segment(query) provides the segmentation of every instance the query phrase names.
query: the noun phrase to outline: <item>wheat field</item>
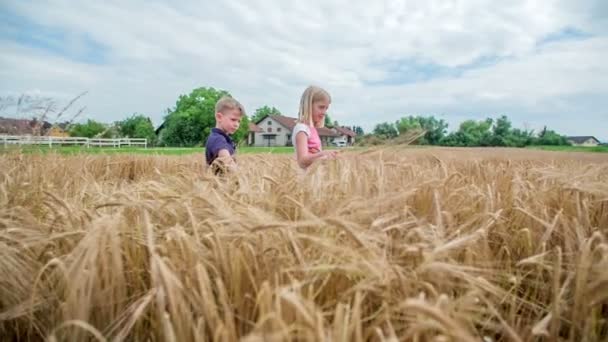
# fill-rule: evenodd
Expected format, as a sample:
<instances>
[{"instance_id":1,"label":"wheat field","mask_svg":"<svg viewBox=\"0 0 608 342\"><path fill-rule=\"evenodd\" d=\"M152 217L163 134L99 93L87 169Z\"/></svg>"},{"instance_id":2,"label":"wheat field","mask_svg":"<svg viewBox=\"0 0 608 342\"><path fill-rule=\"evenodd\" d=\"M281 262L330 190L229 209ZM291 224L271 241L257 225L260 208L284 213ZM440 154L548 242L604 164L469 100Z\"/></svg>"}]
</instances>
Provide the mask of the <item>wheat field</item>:
<instances>
[{"instance_id":1,"label":"wheat field","mask_svg":"<svg viewBox=\"0 0 608 342\"><path fill-rule=\"evenodd\" d=\"M344 153L338 160L316 165L305 174L299 172L291 155L240 155L238 175L225 180L203 173L203 156L72 156L7 153L0 155L0 331L3 340L100 341L593 341L608 340L608 159L607 155L499 149L426 149L392 147Z\"/></svg>"}]
</instances>

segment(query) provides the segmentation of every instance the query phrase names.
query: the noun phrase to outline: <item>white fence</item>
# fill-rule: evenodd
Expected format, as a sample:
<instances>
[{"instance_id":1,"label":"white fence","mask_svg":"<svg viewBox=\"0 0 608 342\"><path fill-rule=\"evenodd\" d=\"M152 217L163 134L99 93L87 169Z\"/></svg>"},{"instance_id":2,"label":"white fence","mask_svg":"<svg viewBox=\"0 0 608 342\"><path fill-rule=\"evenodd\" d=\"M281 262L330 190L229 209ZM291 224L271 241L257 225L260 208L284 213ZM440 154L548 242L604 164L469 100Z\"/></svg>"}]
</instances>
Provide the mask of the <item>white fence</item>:
<instances>
[{"instance_id":1,"label":"white fence","mask_svg":"<svg viewBox=\"0 0 608 342\"><path fill-rule=\"evenodd\" d=\"M26 135L19 136L9 135L0 135L0 143L5 147L8 145L45 145L49 147L71 145L78 145L88 147L112 147L119 148L125 146L137 146L147 148L147 139L143 138L119 138L115 139L97 138L75 137L34 136Z\"/></svg>"}]
</instances>

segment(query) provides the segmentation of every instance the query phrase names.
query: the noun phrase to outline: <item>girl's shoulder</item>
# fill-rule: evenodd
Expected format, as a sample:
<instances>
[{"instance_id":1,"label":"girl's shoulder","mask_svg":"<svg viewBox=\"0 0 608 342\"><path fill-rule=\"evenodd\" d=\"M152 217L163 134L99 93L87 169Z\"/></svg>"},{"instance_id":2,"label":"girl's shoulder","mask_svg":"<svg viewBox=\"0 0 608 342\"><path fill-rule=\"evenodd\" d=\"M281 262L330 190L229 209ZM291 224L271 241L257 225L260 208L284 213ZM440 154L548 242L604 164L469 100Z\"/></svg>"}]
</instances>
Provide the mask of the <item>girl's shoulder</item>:
<instances>
[{"instance_id":1,"label":"girl's shoulder","mask_svg":"<svg viewBox=\"0 0 608 342\"><path fill-rule=\"evenodd\" d=\"M298 123L294 126L293 131L293 136L295 136L298 132L302 131L306 133L308 135L310 135L310 127L307 125L303 123Z\"/></svg>"}]
</instances>

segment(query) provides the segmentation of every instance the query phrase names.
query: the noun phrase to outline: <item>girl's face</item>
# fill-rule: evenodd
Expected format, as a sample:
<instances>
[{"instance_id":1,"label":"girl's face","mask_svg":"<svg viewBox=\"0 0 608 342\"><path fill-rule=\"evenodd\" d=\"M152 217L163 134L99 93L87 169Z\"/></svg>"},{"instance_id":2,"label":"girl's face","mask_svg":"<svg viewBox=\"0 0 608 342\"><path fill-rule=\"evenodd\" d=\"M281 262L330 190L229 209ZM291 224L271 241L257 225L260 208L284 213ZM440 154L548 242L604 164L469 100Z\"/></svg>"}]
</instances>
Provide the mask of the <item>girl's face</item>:
<instances>
[{"instance_id":1,"label":"girl's face","mask_svg":"<svg viewBox=\"0 0 608 342\"><path fill-rule=\"evenodd\" d=\"M325 116L329 106L329 101L325 100L321 100L319 101L313 102L312 109L312 113L313 123L314 123L316 127L319 123L324 122Z\"/></svg>"}]
</instances>

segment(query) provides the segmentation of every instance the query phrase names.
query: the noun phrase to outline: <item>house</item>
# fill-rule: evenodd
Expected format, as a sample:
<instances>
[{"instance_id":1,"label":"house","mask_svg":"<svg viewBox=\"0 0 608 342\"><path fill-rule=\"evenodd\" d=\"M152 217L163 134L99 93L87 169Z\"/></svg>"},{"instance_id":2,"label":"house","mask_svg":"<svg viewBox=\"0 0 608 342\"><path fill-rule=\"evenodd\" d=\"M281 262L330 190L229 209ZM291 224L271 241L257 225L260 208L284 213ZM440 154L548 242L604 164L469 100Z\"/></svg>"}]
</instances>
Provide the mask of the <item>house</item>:
<instances>
[{"instance_id":1,"label":"house","mask_svg":"<svg viewBox=\"0 0 608 342\"><path fill-rule=\"evenodd\" d=\"M261 133L263 133L263 130L254 123L250 122L249 123L248 130L248 134L247 145L250 146L254 146L255 144L255 140L256 134Z\"/></svg>"},{"instance_id":2,"label":"house","mask_svg":"<svg viewBox=\"0 0 608 342\"><path fill-rule=\"evenodd\" d=\"M250 146L264 146L268 147L273 146L292 146L291 137L292 132L297 122L296 118L289 117L281 115L267 115L250 126L248 142ZM326 146L339 140L343 140L348 143L354 143L354 138L356 134L347 128L343 127L333 129L322 127L324 128L316 128L322 143Z\"/></svg>"},{"instance_id":3,"label":"house","mask_svg":"<svg viewBox=\"0 0 608 342\"><path fill-rule=\"evenodd\" d=\"M28 119L0 118L0 134L13 135L25 135L32 134L32 128Z\"/></svg>"},{"instance_id":4,"label":"house","mask_svg":"<svg viewBox=\"0 0 608 342\"><path fill-rule=\"evenodd\" d=\"M352 146L355 142L356 133L354 131L347 127L342 126L340 127L335 127L335 131L340 135L339 137L334 139L334 143L341 142L342 142L347 146Z\"/></svg>"},{"instance_id":5,"label":"house","mask_svg":"<svg viewBox=\"0 0 608 342\"><path fill-rule=\"evenodd\" d=\"M572 145L577 146L597 146L601 143L600 142L599 140L592 136L570 136L572 137L567 137L567 139Z\"/></svg>"},{"instance_id":6,"label":"house","mask_svg":"<svg viewBox=\"0 0 608 342\"><path fill-rule=\"evenodd\" d=\"M39 121L36 119L26 119L8 118L4 118L0 117L0 134L13 135L45 135L48 130L52 127L52 124L46 121Z\"/></svg>"}]
</instances>

